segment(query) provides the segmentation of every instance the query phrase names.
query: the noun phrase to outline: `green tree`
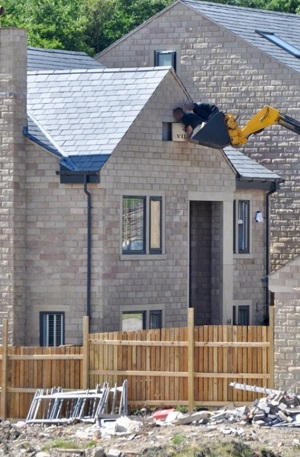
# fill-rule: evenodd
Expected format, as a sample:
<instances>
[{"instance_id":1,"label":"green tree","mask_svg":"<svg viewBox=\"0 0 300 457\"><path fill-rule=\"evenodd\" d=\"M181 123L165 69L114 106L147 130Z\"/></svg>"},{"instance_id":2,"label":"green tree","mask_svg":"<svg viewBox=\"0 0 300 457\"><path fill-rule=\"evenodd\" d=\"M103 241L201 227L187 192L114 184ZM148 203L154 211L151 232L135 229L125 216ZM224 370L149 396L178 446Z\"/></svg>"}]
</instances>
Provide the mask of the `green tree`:
<instances>
[{"instance_id":1,"label":"green tree","mask_svg":"<svg viewBox=\"0 0 300 457\"><path fill-rule=\"evenodd\" d=\"M86 13L88 26L87 33L90 39L89 44L94 48L95 52L99 52L121 37L164 8L174 0L85 0L85 15Z\"/></svg>"},{"instance_id":2,"label":"green tree","mask_svg":"<svg viewBox=\"0 0 300 457\"><path fill-rule=\"evenodd\" d=\"M1 18L1 26L13 26L26 28L28 32L29 45L37 47L84 51L92 55L99 52L124 35L154 15L173 2L175 0L17 0L2 0L7 13ZM210 0L220 3L253 8L266 9L300 14L299 0Z\"/></svg>"},{"instance_id":3,"label":"green tree","mask_svg":"<svg viewBox=\"0 0 300 457\"><path fill-rule=\"evenodd\" d=\"M296 13L300 14L300 9L299 0L270 0L266 5L266 9L271 10L283 12L294 13Z\"/></svg>"},{"instance_id":4,"label":"green tree","mask_svg":"<svg viewBox=\"0 0 300 457\"><path fill-rule=\"evenodd\" d=\"M28 41L30 46L45 48L51 48L83 51L92 53L92 49L87 43L87 37L86 33L87 25L87 18L84 12L83 3L79 0L21 0L18 2L8 0L5 5L6 13L2 20L2 26L15 26L27 28L28 34Z\"/></svg>"}]
</instances>

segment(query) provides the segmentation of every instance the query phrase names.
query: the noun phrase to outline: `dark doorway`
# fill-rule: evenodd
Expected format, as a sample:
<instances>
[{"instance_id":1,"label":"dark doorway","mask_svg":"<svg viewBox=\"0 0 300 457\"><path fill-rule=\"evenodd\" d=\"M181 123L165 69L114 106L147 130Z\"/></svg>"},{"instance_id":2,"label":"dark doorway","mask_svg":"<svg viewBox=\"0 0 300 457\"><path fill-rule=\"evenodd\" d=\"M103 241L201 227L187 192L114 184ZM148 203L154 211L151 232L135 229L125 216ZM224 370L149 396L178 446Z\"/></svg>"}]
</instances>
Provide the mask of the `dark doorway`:
<instances>
[{"instance_id":1,"label":"dark doorway","mask_svg":"<svg viewBox=\"0 0 300 457\"><path fill-rule=\"evenodd\" d=\"M190 203L190 306L195 309L195 325L209 325L221 323L221 302L222 298L221 261L222 227L222 203L218 202L200 201L194 201Z\"/></svg>"}]
</instances>

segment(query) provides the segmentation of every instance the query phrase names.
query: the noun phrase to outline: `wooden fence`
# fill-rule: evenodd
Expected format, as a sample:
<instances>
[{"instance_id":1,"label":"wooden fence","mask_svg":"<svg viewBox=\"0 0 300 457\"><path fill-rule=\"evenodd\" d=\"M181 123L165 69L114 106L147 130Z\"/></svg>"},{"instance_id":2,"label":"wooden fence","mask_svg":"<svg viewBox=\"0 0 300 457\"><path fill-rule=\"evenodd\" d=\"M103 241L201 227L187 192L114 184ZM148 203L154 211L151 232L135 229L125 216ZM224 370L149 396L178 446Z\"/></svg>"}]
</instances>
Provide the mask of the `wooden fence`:
<instances>
[{"instance_id":1,"label":"wooden fence","mask_svg":"<svg viewBox=\"0 0 300 457\"><path fill-rule=\"evenodd\" d=\"M140 406L187 405L191 411L195 405L212 406L226 404L232 401L238 404L251 401L257 397L257 393L238 390L228 386L231 381L259 386L273 387L273 315L271 311L271 326L193 326L194 319L193 310L189 309L189 327L144 331L91 334L85 344L89 355L89 384L94 385L107 380L111 383L121 383L124 379L128 379L128 398L131 406Z\"/></svg>"},{"instance_id":2,"label":"wooden fence","mask_svg":"<svg viewBox=\"0 0 300 457\"><path fill-rule=\"evenodd\" d=\"M236 404L242 404L252 401L258 394L239 390L229 387L230 381L260 386L273 387L273 313L271 308L269 327L257 326L193 326L194 319L193 310L189 309L188 327L131 332L117 332L94 334L88 334L88 317L83 318L83 346L43 347L16 347L7 345L7 322L3 326L3 342L0 353L1 418L25 418L34 394L37 388L49 389L60 386L66 389L88 389L107 381L112 385L121 385L124 379L128 379L128 399L130 407L187 405L190 411L195 405L214 406L225 404L232 401Z\"/></svg>"}]
</instances>

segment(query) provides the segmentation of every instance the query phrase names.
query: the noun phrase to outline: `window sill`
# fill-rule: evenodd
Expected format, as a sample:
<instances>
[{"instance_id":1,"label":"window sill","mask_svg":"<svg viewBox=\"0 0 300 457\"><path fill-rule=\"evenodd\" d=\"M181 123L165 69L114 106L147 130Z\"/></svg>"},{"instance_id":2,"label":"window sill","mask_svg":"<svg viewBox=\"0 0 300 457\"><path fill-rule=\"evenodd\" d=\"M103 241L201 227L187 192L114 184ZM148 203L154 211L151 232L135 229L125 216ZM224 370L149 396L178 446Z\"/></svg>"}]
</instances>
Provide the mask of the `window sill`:
<instances>
[{"instance_id":1,"label":"window sill","mask_svg":"<svg viewBox=\"0 0 300 457\"><path fill-rule=\"evenodd\" d=\"M167 257L166 254L140 254L142 255L136 254L121 254L120 256L120 260L147 260L156 260L154 261L161 260L166 260Z\"/></svg>"},{"instance_id":2,"label":"window sill","mask_svg":"<svg viewBox=\"0 0 300 457\"><path fill-rule=\"evenodd\" d=\"M233 253L233 258L236 259L245 259L243 258L249 259L253 259L255 257L253 253L235 253L234 255Z\"/></svg>"}]
</instances>

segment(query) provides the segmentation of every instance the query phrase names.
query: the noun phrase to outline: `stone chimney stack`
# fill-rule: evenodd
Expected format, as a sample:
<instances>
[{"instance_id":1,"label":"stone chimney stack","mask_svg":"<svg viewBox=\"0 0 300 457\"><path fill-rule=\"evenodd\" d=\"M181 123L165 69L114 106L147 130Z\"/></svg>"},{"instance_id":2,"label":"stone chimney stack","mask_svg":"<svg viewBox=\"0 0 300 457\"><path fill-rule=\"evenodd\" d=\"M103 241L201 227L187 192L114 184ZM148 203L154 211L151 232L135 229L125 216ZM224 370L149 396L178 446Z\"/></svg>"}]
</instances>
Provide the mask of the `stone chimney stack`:
<instances>
[{"instance_id":1,"label":"stone chimney stack","mask_svg":"<svg viewBox=\"0 0 300 457\"><path fill-rule=\"evenodd\" d=\"M2 319L8 319L9 343L16 345L25 345L25 321L26 317L25 298L25 213L26 207L25 154L24 139L22 131L27 122L26 107L27 77L27 34L25 30L14 28L0 28L0 178L0 313L0 333L2 328Z\"/></svg>"}]
</instances>

